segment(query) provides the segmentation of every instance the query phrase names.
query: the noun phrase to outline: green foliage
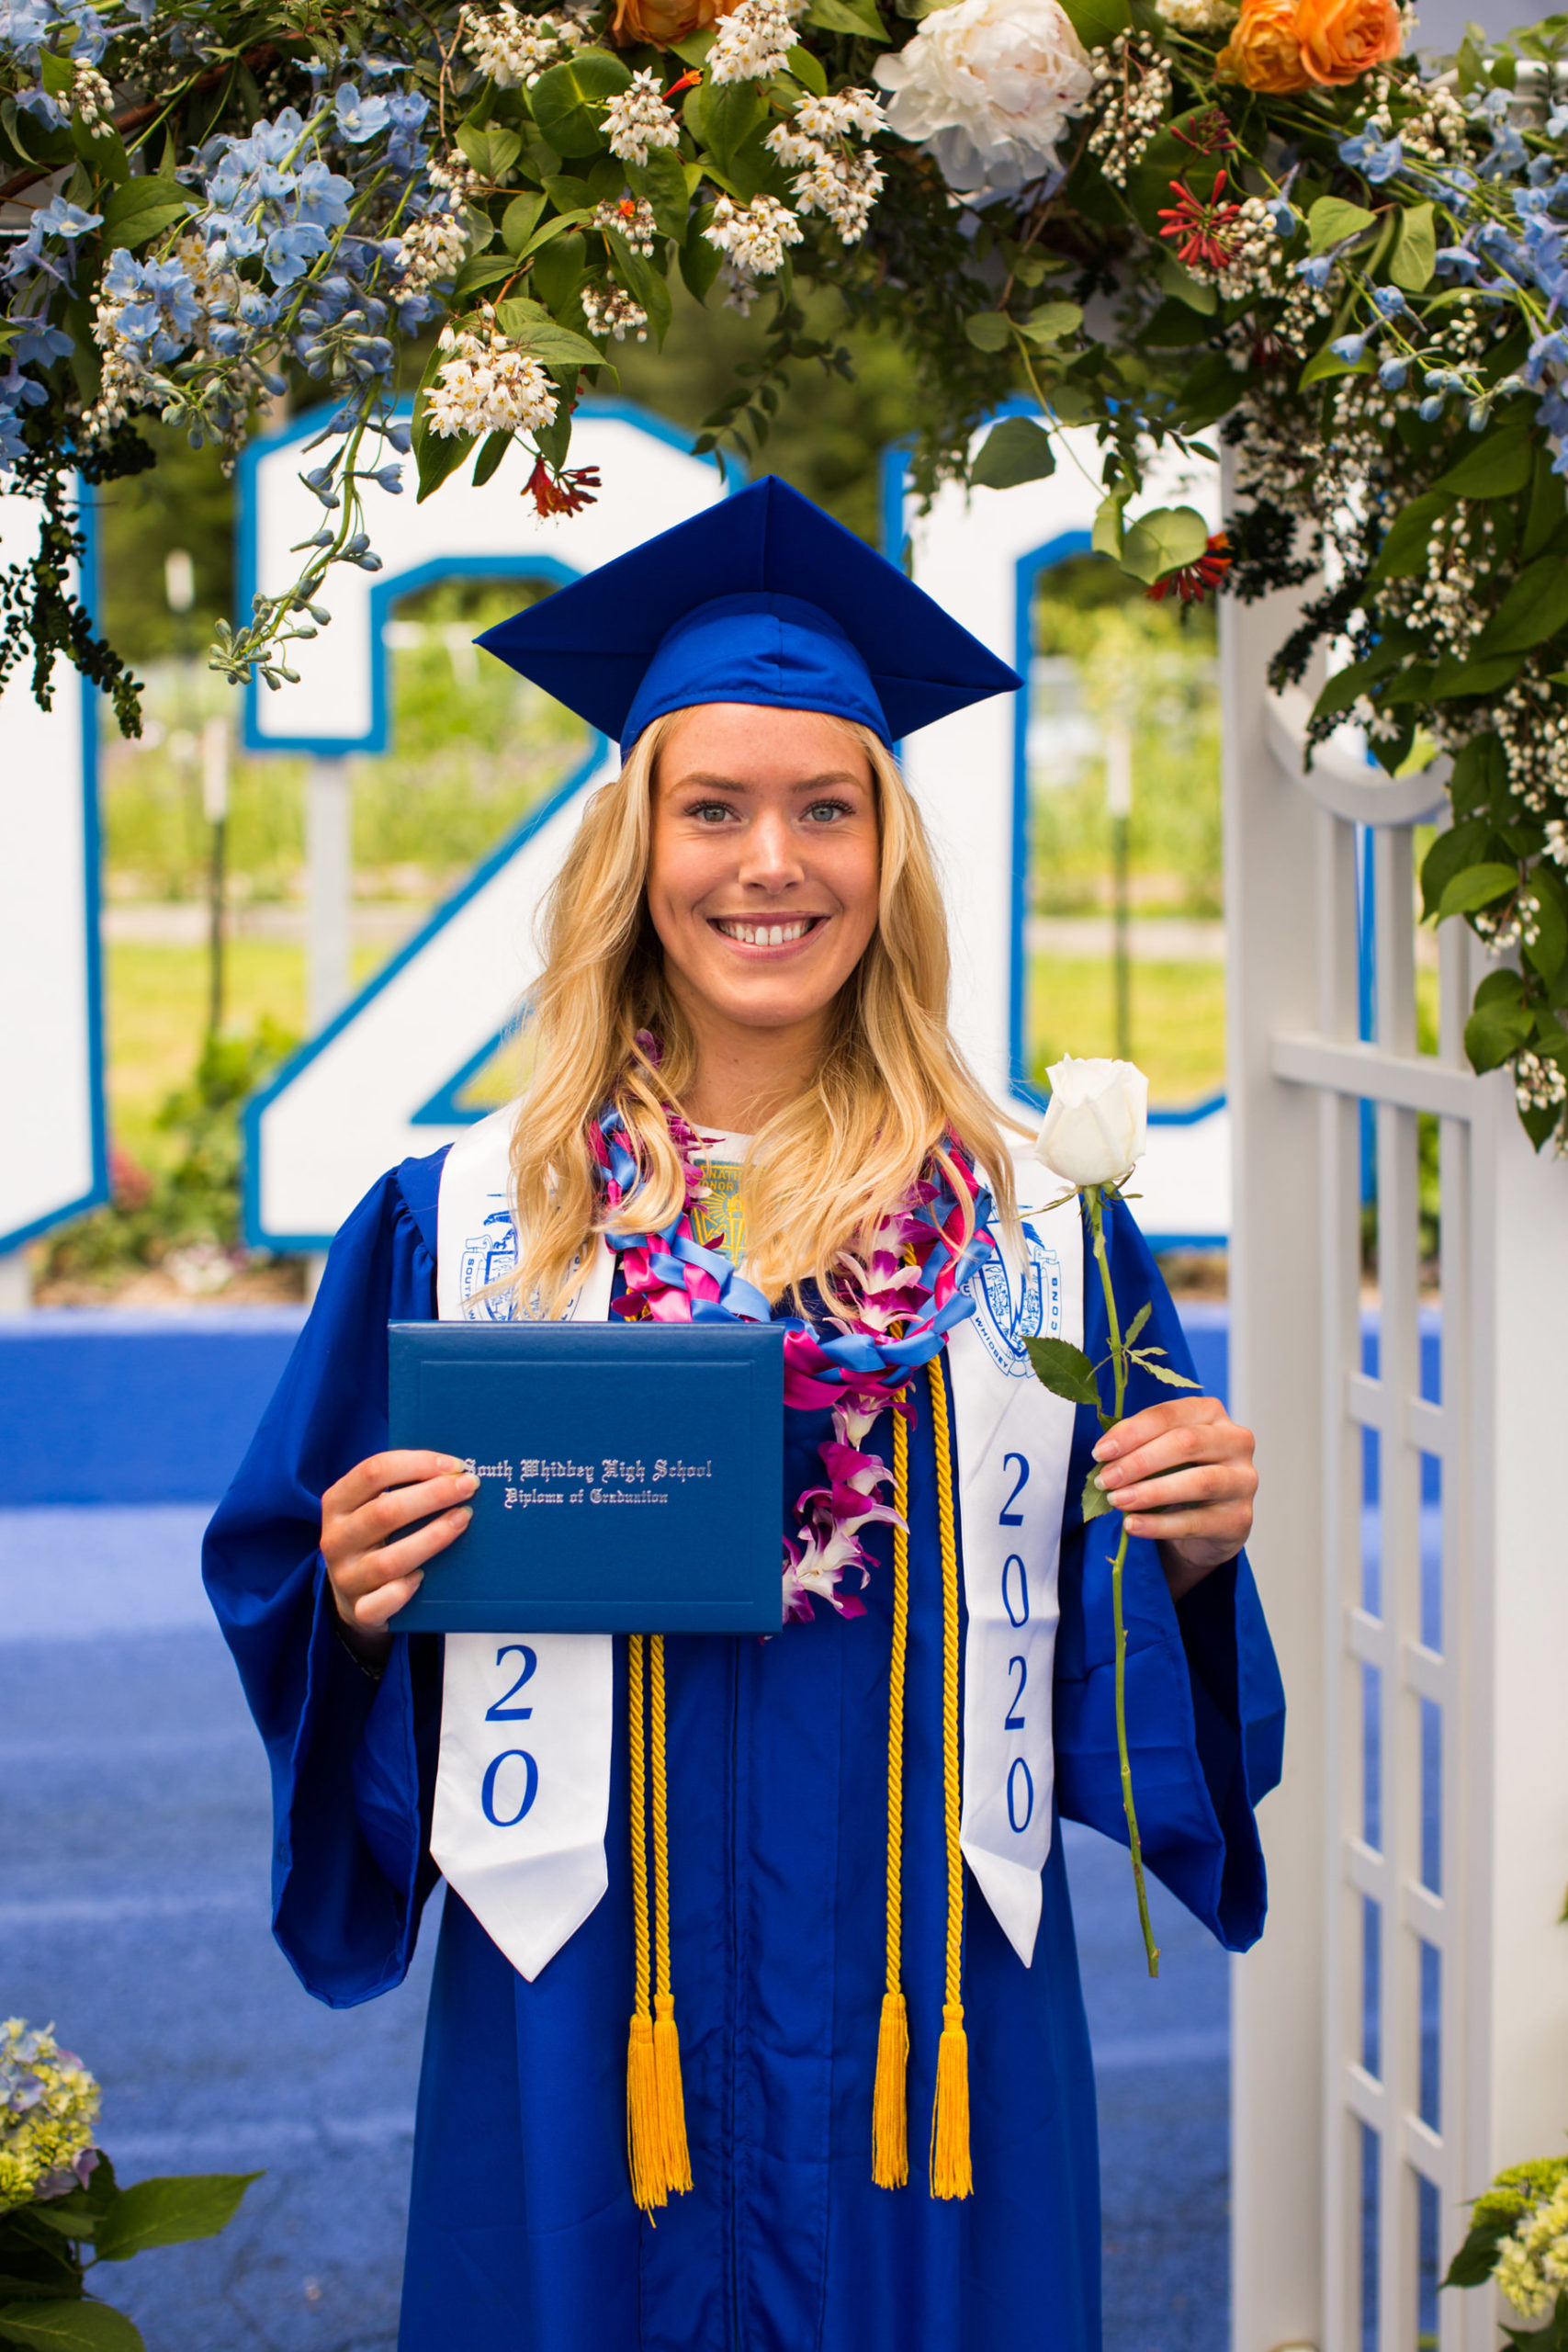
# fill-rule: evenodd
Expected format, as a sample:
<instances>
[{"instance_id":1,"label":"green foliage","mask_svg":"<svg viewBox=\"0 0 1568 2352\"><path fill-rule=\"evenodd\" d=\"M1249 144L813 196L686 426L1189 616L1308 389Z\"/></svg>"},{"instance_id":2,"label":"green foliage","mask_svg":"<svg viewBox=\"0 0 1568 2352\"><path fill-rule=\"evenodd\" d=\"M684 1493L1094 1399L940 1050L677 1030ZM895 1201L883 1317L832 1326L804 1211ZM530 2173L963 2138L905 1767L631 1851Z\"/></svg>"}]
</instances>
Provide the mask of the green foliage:
<instances>
[{"instance_id":1,"label":"green foliage","mask_svg":"<svg viewBox=\"0 0 1568 2352\"><path fill-rule=\"evenodd\" d=\"M1086 1405L1098 1411L1101 1402L1093 1365L1084 1351L1067 1341L1049 1337L1027 1338L1024 1343L1036 1377L1050 1392L1077 1405Z\"/></svg>"},{"instance_id":2,"label":"green foliage","mask_svg":"<svg viewBox=\"0 0 1568 2352\"><path fill-rule=\"evenodd\" d=\"M57 1230L49 1239L45 1264L48 1279L97 1278L122 1268L161 1265L175 1250L233 1251L239 1246L243 1162L239 1116L243 1102L272 1075L299 1040L265 1017L251 1034L207 1038L190 1081L166 1098L156 1123L175 1147L169 1167L152 1173L117 1155L111 1165L114 1193L109 1204Z\"/></svg>"},{"instance_id":3,"label":"green foliage","mask_svg":"<svg viewBox=\"0 0 1568 2352\"><path fill-rule=\"evenodd\" d=\"M31 2199L0 2214L0 2346L6 2352L143 2352L143 2338L133 2323L95 2293L94 2275L100 2262L122 2262L143 2251L215 2235L229 2224L257 2174L165 2177L121 2187L107 2158L98 2154L85 2185L62 2196Z\"/></svg>"}]
</instances>

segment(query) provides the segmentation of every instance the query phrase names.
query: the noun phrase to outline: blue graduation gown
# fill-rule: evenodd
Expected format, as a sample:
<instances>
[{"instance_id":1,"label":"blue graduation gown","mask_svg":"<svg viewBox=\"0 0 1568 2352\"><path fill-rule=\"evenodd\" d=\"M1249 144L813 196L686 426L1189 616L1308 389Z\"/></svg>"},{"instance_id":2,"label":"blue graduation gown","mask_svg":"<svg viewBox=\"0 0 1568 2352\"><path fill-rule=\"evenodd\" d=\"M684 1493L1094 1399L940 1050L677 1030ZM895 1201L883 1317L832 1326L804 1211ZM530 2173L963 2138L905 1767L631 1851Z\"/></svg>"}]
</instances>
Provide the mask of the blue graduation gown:
<instances>
[{"instance_id":1,"label":"blue graduation gown","mask_svg":"<svg viewBox=\"0 0 1568 2352\"><path fill-rule=\"evenodd\" d=\"M626 2164L625 2075L633 1955L624 1736L615 1744L605 1899L532 1984L519 1976L450 1890L445 1901L420 2087L400 2352L1099 2352L1100 2225L1095 2092L1060 1838L1052 1844L1033 1965L1024 1968L967 1880L964 1983L972 2096L973 2199L933 2203L924 2180L946 1925L941 1771L941 1606L930 1408L910 1445L911 1589L905 1755L904 1958L910 2021L910 2187L889 2194L870 2180L872 2089L884 1974L886 1728L891 1579L886 1529L875 1530L867 1617L842 1622L828 1608L773 1640L682 1638L668 1643L673 1971L695 2189L648 2222L632 2205ZM322 1489L388 1441L386 1323L433 1316L438 1156L408 1161L376 1185L337 1237L310 1318L206 1544L205 1578L268 1751L275 1792L274 1933L308 1991L334 2007L365 2001L403 1978L435 1873L427 1850L441 1693L438 1640L401 1636L378 1685L336 1640L317 1541ZM1266 1888L1252 1807L1279 1776L1283 1695L1249 1569L1237 1560L1173 1607L1154 1546L1134 1542L1127 1561L1128 1697L1140 1823L1149 1868L1232 1950L1260 1933ZM1059 1811L1124 1841L1114 1734L1109 1567L1115 1515L1082 1528L1070 1499L1062 1551L1055 1723ZM1111 1219L1118 1298L1156 1303L1149 1337L1191 1370L1174 1308L1128 1212ZM811 1483L826 1417L791 1426L785 1495ZM1080 1412L1067 1495L1080 1493L1098 1428ZM1085 1288L1090 1352L1104 1352L1103 1312L1091 1266ZM1129 1411L1170 1392L1135 1384Z\"/></svg>"}]
</instances>

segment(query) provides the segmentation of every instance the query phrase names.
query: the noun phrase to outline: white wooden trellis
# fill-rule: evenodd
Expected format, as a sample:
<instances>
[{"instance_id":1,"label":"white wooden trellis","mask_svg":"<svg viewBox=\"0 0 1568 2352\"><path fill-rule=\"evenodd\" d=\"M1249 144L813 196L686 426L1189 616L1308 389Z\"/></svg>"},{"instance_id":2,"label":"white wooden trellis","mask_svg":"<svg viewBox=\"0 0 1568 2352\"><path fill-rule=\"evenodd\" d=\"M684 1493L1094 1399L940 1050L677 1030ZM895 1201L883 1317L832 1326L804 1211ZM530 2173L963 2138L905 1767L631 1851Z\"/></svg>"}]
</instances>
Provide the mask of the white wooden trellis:
<instances>
[{"instance_id":1,"label":"white wooden trellis","mask_svg":"<svg viewBox=\"0 0 1568 2352\"><path fill-rule=\"evenodd\" d=\"M1231 1100L1235 1124L1232 1272L1233 1408L1257 1430L1263 1482L1254 1555L1288 1686L1287 1776L1261 1816L1272 1886L1268 1935L1235 1969L1233 2077L1233 2343L1235 2352L1311 2345L1320 2352L1489 2352L1499 2339L1489 2293L1443 2292L1423 2328L1420 2265L1440 2277L1467 2224L1464 2208L1502 2165L1560 2151L1568 2124L1568 1928L1557 1924L1568 1867L1568 1518L1554 1487L1568 1435L1568 1168L1533 1154L1517 1125L1506 1075L1472 1076L1461 1044L1478 951L1461 924L1442 929L1438 1052L1417 1051L1412 829L1441 798L1437 773L1394 783L1329 752L1303 772L1303 697L1269 695L1264 671L1296 612L1283 596L1222 613ZM1419 1362L1417 1117L1439 1119L1441 1181L1441 1402L1422 1397ZM1375 1378L1361 1368L1359 1129L1363 1102L1375 1106L1381 1352ZM1374 1035L1359 1034L1357 828L1370 828L1376 946ZM1441 1464L1440 1631L1421 1616L1421 1456ZM1378 1432L1381 1589L1363 1589L1362 1430ZM1439 1849L1422 1851L1423 1702L1440 1719ZM1437 2035L1421 2048L1422 1966L1439 1972ZM1376 1813L1366 1811L1367 1722L1378 1724ZM1368 1982L1364 1920L1379 1923Z\"/></svg>"}]
</instances>

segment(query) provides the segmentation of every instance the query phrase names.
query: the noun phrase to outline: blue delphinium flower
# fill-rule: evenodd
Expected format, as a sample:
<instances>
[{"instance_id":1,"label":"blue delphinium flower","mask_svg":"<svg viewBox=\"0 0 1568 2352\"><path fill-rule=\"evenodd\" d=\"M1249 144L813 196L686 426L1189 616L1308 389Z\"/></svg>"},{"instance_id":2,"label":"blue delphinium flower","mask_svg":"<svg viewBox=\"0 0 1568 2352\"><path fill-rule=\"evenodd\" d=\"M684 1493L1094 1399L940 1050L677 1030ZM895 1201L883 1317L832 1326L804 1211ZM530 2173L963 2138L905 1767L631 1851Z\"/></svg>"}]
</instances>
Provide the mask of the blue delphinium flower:
<instances>
[{"instance_id":1,"label":"blue delphinium flower","mask_svg":"<svg viewBox=\"0 0 1568 2352\"><path fill-rule=\"evenodd\" d=\"M345 82L334 94L335 130L350 144L362 144L376 137L388 127L390 118L389 98L377 93L362 98L356 85Z\"/></svg>"},{"instance_id":2,"label":"blue delphinium flower","mask_svg":"<svg viewBox=\"0 0 1568 2352\"><path fill-rule=\"evenodd\" d=\"M1439 273L1460 278L1462 283L1472 283L1482 266L1478 256L1462 244L1438 248L1435 258L1435 268Z\"/></svg>"},{"instance_id":3,"label":"blue delphinium flower","mask_svg":"<svg viewBox=\"0 0 1568 2352\"><path fill-rule=\"evenodd\" d=\"M1379 366L1378 374L1380 383L1384 390L1398 390L1404 387L1407 379L1409 364L1404 358L1395 356L1384 359Z\"/></svg>"},{"instance_id":4,"label":"blue delphinium flower","mask_svg":"<svg viewBox=\"0 0 1568 2352\"><path fill-rule=\"evenodd\" d=\"M1326 286L1333 267L1332 255L1309 256L1296 264L1295 274L1314 288L1320 290Z\"/></svg>"},{"instance_id":5,"label":"blue delphinium flower","mask_svg":"<svg viewBox=\"0 0 1568 2352\"><path fill-rule=\"evenodd\" d=\"M188 344L201 311L190 273L180 261L140 262L122 247L115 251L104 280L105 291L122 306L117 322L120 335L155 362L165 362L178 356Z\"/></svg>"},{"instance_id":6,"label":"blue delphinium flower","mask_svg":"<svg viewBox=\"0 0 1568 2352\"><path fill-rule=\"evenodd\" d=\"M45 206L34 209L25 238L15 246L0 277L9 279L23 276L28 269L39 268L63 285L71 284L73 273L69 256L48 253L43 245L45 237L57 237L71 241L101 225L102 216L72 205L57 195Z\"/></svg>"},{"instance_id":7,"label":"blue delphinium flower","mask_svg":"<svg viewBox=\"0 0 1568 2352\"><path fill-rule=\"evenodd\" d=\"M1369 337L1365 333L1351 333L1336 339L1329 346L1335 356L1344 361L1353 365L1360 361L1365 353Z\"/></svg>"},{"instance_id":8,"label":"blue delphinium flower","mask_svg":"<svg viewBox=\"0 0 1568 2352\"><path fill-rule=\"evenodd\" d=\"M1371 184L1384 183L1402 167L1404 157L1402 141L1397 138L1384 141L1376 130L1369 126L1356 136L1341 141L1338 152L1341 161L1359 172Z\"/></svg>"},{"instance_id":9,"label":"blue delphinium flower","mask_svg":"<svg viewBox=\"0 0 1568 2352\"><path fill-rule=\"evenodd\" d=\"M1404 293L1396 285L1376 286L1371 290L1372 302L1383 319L1391 320L1407 311L1410 307Z\"/></svg>"}]
</instances>

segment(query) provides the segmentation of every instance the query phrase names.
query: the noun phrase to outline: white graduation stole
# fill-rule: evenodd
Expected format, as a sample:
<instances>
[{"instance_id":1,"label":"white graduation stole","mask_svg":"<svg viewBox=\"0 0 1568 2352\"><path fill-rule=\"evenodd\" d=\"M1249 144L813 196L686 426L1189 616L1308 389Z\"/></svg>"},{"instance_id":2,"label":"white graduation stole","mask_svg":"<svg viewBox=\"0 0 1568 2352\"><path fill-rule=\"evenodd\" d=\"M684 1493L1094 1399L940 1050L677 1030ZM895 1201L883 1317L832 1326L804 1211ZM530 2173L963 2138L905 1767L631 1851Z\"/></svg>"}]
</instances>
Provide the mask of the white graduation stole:
<instances>
[{"instance_id":1,"label":"white graduation stole","mask_svg":"<svg viewBox=\"0 0 1568 2352\"><path fill-rule=\"evenodd\" d=\"M949 1336L967 1624L961 1844L975 1878L1022 1962L1031 1962L1041 1910L1040 1873L1050 1847L1054 1768L1051 1701L1060 1526L1075 1411L1034 1380L1022 1340L1043 1333L1082 1340L1082 1249L1076 1201L1047 1215L1026 1208L1024 1255L1004 1242L971 1284L977 1312ZM446 1635L440 1745L431 1847L438 1868L519 1972L531 1982L594 1908L608 1886L605 1844L613 1721L613 1644L608 1634ZM517 1249L507 1194L513 1106L479 1123L451 1148L442 1173L437 1216L437 1311L441 1319L509 1319L512 1301L475 1295L512 1272ZM570 1313L581 1320L608 1318L614 1255L602 1241ZM782 1638L810 1639L808 1628L789 1628Z\"/></svg>"},{"instance_id":2,"label":"white graduation stole","mask_svg":"<svg viewBox=\"0 0 1568 2352\"><path fill-rule=\"evenodd\" d=\"M513 1965L530 1982L593 1911L608 1886L605 1849L613 1713L613 1637L606 1634L448 1635L446 1639L441 1730L431 1842L434 1862ZM517 1249L507 1189L513 1112L509 1107L479 1122L452 1147L443 1170L437 1209L437 1312L440 1319L511 1319L512 1301L474 1296L512 1272ZM602 1241L569 1315L601 1320L609 1313L613 1255Z\"/></svg>"}]
</instances>

